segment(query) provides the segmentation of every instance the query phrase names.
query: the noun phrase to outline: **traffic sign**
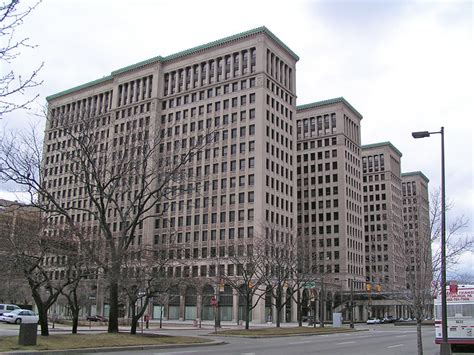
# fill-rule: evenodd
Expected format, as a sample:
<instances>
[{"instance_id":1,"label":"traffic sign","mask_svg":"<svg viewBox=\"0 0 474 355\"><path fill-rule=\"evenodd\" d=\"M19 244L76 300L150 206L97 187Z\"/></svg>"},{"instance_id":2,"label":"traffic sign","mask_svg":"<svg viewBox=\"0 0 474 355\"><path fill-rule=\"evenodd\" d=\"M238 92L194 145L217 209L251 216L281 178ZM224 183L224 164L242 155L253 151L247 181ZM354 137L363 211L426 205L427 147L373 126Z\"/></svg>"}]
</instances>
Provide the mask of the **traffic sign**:
<instances>
[{"instance_id":1,"label":"traffic sign","mask_svg":"<svg viewBox=\"0 0 474 355\"><path fill-rule=\"evenodd\" d=\"M304 288L307 289L311 289L316 287L315 282L308 282L304 284Z\"/></svg>"},{"instance_id":2,"label":"traffic sign","mask_svg":"<svg viewBox=\"0 0 474 355\"><path fill-rule=\"evenodd\" d=\"M217 306L217 300L214 296L212 297L210 302L211 306Z\"/></svg>"}]
</instances>

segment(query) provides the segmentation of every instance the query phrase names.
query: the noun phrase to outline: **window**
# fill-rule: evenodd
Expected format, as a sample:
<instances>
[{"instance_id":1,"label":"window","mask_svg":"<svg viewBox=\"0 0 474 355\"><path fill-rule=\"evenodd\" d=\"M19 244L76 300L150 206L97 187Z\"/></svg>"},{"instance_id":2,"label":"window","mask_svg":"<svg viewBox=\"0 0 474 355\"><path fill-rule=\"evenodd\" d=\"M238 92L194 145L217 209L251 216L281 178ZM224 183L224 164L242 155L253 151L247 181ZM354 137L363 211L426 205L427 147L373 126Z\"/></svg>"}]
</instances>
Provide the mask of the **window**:
<instances>
[{"instance_id":1,"label":"window","mask_svg":"<svg viewBox=\"0 0 474 355\"><path fill-rule=\"evenodd\" d=\"M248 161L249 167L250 168L254 168L255 166L255 158L251 157L250 159L249 157L249 163Z\"/></svg>"},{"instance_id":2,"label":"window","mask_svg":"<svg viewBox=\"0 0 474 355\"><path fill-rule=\"evenodd\" d=\"M254 209L248 209L248 220L250 221L254 220Z\"/></svg>"},{"instance_id":3,"label":"window","mask_svg":"<svg viewBox=\"0 0 474 355\"><path fill-rule=\"evenodd\" d=\"M249 191L248 193L248 197L247 199L249 203L253 203L254 201L254 193L253 191Z\"/></svg>"},{"instance_id":4,"label":"window","mask_svg":"<svg viewBox=\"0 0 474 355\"><path fill-rule=\"evenodd\" d=\"M254 184L254 175L252 174L253 175L249 175L248 178L248 184L249 186L253 186Z\"/></svg>"},{"instance_id":5,"label":"window","mask_svg":"<svg viewBox=\"0 0 474 355\"><path fill-rule=\"evenodd\" d=\"M255 141L250 141L249 144L249 152L251 152L255 151Z\"/></svg>"}]
</instances>

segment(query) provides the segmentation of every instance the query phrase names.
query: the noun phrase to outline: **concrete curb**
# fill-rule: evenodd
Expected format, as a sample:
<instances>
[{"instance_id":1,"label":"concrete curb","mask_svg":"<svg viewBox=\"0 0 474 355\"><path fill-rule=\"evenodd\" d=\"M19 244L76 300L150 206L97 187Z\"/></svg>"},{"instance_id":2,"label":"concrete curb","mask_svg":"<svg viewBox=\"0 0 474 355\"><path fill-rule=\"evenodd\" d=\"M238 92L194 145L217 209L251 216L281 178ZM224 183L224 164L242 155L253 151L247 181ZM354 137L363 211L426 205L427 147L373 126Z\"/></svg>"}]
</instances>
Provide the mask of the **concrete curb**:
<instances>
[{"instance_id":1,"label":"concrete curb","mask_svg":"<svg viewBox=\"0 0 474 355\"><path fill-rule=\"evenodd\" d=\"M369 329L360 329L356 330L336 332L332 332L310 333L287 334L277 335L235 335L227 334L229 335L211 333L204 335L207 336L230 337L239 338L261 339L270 338L296 337L305 336L316 336L320 335L341 334L356 333L360 332L369 331Z\"/></svg>"},{"instance_id":2,"label":"concrete curb","mask_svg":"<svg viewBox=\"0 0 474 355\"><path fill-rule=\"evenodd\" d=\"M31 350L25 351L21 350L19 351L3 352L2 354L27 355L32 353L43 354L67 355L70 354L97 353L106 352L115 352L122 351L124 352L132 350L137 351L145 350L164 349L185 348L196 347L211 346L224 345L228 343L224 341L210 341L212 342L201 343L179 344L150 345L127 346L115 347L86 348L74 349L48 350Z\"/></svg>"}]
</instances>

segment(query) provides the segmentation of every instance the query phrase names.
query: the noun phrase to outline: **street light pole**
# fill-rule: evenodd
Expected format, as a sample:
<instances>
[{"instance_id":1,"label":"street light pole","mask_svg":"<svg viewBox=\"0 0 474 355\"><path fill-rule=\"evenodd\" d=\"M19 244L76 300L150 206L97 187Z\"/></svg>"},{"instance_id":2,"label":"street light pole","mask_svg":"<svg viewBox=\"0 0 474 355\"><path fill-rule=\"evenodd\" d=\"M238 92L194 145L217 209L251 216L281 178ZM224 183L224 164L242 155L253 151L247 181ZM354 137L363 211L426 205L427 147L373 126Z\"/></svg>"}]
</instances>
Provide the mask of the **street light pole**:
<instances>
[{"instance_id":1,"label":"street light pole","mask_svg":"<svg viewBox=\"0 0 474 355\"><path fill-rule=\"evenodd\" d=\"M353 306L354 308L353 302L354 284L354 279L350 279L350 318L350 328L354 328L354 313Z\"/></svg>"},{"instance_id":2,"label":"street light pole","mask_svg":"<svg viewBox=\"0 0 474 355\"><path fill-rule=\"evenodd\" d=\"M428 137L432 134L441 134L441 214L441 306L442 320L441 324L442 330L442 340L440 344L440 355L451 355L451 349L448 340L447 308L446 285L446 212L445 189L445 160L444 137L444 127L441 127L440 131L436 132L421 131L412 133L412 135L415 139Z\"/></svg>"}]
</instances>

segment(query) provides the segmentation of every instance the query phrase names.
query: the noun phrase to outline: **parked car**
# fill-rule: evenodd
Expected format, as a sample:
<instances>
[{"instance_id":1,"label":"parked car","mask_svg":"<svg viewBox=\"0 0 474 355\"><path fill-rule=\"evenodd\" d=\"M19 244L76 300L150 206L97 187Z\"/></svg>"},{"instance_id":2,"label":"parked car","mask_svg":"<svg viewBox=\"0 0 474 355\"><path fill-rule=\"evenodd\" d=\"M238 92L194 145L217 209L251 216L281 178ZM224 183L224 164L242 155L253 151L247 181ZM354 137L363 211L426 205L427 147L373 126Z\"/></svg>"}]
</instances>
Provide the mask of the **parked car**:
<instances>
[{"instance_id":1,"label":"parked car","mask_svg":"<svg viewBox=\"0 0 474 355\"><path fill-rule=\"evenodd\" d=\"M100 322L106 322L109 320L105 317L100 315L95 315L93 316L89 316L87 317L87 321Z\"/></svg>"},{"instance_id":2,"label":"parked car","mask_svg":"<svg viewBox=\"0 0 474 355\"><path fill-rule=\"evenodd\" d=\"M16 305L10 304L0 304L0 315L1 317L4 313L8 313L16 309L20 309L20 307Z\"/></svg>"},{"instance_id":3,"label":"parked car","mask_svg":"<svg viewBox=\"0 0 474 355\"><path fill-rule=\"evenodd\" d=\"M366 323L369 324L380 324L381 322L381 320L376 318L372 318L374 319L368 319Z\"/></svg>"},{"instance_id":4,"label":"parked car","mask_svg":"<svg viewBox=\"0 0 474 355\"><path fill-rule=\"evenodd\" d=\"M19 324L23 322L23 321L29 323L38 323L39 319L38 315L32 311L31 310L19 309L15 309L9 313L5 313L1 316L0 317L0 321L11 323Z\"/></svg>"},{"instance_id":5,"label":"parked car","mask_svg":"<svg viewBox=\"0 0 474 355\"><path fill-rule=\"evenodd\" d=\"M392 316L386 316L388 317L384 317L381 321L381 323L394 323L398 320Z\"/></svg>"}]
</instances>

